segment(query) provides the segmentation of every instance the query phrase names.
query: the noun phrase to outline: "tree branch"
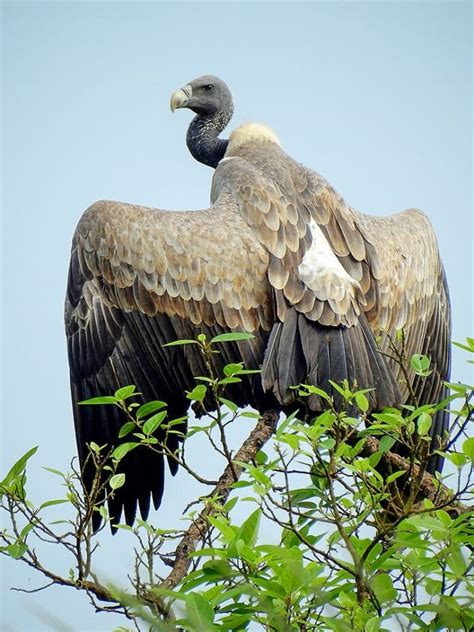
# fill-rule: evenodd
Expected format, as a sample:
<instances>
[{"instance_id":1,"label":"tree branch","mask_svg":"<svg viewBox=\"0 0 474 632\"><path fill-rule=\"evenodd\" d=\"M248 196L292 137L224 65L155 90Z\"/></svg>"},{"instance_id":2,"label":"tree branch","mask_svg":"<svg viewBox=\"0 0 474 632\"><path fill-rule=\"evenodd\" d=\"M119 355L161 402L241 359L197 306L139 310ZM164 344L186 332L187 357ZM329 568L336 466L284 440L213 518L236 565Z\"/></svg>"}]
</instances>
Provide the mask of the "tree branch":
<instances>
[{"instance_id":1,"label":"tree branch","mask_svg":"<svg viewBox=\"0 0 474 632\"><path fill-rule=\"evenodd\" d=\"M238 480L243 470L242 466L237 462L249 463L254 459L257 453L275 432L278 419L278 411L271 410L263 413L257 424L236 454L232 464L228 464L211 494L212 497L218 496L220 506L224 505L230 493L232 484ZM210 528L208 518L219 511L214 504L208 503L188 528L176 549L175 560L172 570L160 586L171 589L177 586L186 575L191 563L190 554L196 550L198 543L204 539ZM147 595L152 601L156 601L156 595Z\"/></svg>"},{"instance_id":2,"label":"tree branch","mask_svg":"<svg viewBox=\"0 0 474 632\"><path fill-rule=\"evenodd\" d=\"M383 454L384 459L389 463L393 471L405 471L410 473L414 480L418 480L418 494L436 504L437 508L443 506L449 513L455 517L472 510L472 507L467 506L457 500L457 495L427 472L421 472L420 466L413 464L398 454L388 451ZM376 453L380 450L380 441L374 437L367 437L359 454L364 457L368 457Z\"/></svg>"}]
</instances>

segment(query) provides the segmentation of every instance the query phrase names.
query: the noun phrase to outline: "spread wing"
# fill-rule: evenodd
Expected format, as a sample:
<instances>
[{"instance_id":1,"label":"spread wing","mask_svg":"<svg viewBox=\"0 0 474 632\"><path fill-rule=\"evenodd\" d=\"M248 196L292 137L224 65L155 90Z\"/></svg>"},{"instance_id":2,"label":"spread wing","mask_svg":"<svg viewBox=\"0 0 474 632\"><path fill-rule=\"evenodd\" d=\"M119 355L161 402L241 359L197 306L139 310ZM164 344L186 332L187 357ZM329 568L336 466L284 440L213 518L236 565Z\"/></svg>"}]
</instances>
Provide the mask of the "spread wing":
<instances>
[{"instance_id":1,"label":"spread wing","mask_svg":"<svg viewBox=\"0 0 474 632\"><path fill-rule=\"evenodd\" d=\"M358 284L364 299L358 301L360 312L367 321L374 336L381 336L381 350L389 353L389 339L395 340L397 331L403 329L406 363L415 352L430 356L432 373L428 378L418 378L410 367L408 371L408 380L418 404L435 403L446 396L445 381L449 379L451 322L449 298L445 276L434 231L427 217L421 211L411 210L387 217L378 217L361 214L349 207L338 193L318 174L300 168L295 174L295 181L303 201L311 209L312 215L335 256L350 278ZM388 365L400 389L401 403L408 402L410 397L406 378L398 364L389 360ZM448 427L448 412L442 410L434 416L432 428L433 447L437 447L436 437L443 436ZM430 470L438 469L438 459L432 459Z\"/></svg>"},{"instance_id":2,"label":"spread wing","mask_svg":"<svg viewBox=\"0 0 474 632\"><path fill-rule=\"evenodd\" d=\"M389 352L389 338L395 341L397 330L403 330L404 336L403 344L409 380L418 405L436 403L448 395L444 382L450 379L450 366L451 312L447 284L443 266L440 259L436 237L428 218L419 210L410 210L385 218L372 217L360 214L356 220L366 236L373 243L377 260L377 277L374 281L377 301L367 315L374 333L382 332L382 350ZM437 437L443 437L448 428L449 415L447 411L440 411L434 415L431 429L432 447L436 449L438 445ZM431 374L425 378L417 377L409 365L409 360L414 353L426 354L431 360ZM404 402L411 401L407 381L398 364L390 362L391 367L400 385ZM439 459L433 459L430 468L431 473L439 468Z\"/></svg>"},{"instance_id":3,"label":"spread wing","mask_svg":"<svg viewBox=\"0 0 474 632\"><path fill-rule=\"evenodd\" d=\"M429 355L432 363L432 374L427 378L416 377L410 368L408 376L411 388L419 404L436 402L446 394L443 383L449 376L450 310L446 282L435 236L429 221L421 212L412 210L386 218L363 215L352 209L336 191L318 174L293 161L276 146L265 146L264 158L253 148L249 153L256 164L261 164L279 186L279 204L291 222L292 213L307 228L298 232L299 241L293 245L287 229L279 231L278 249L273 248L270 239L264 234L263 241L270 252L269 279L275 291L278 319L273 328L263 367L263 387L273 391L279 400L287 403L292 399L287 387L306 380L331 391L328 380L356 382L359 388L375 388L369 397L372 409L409 402L409 389L404 374L396 363L387 359L379 352L375 340L381 334L381 351L388 352L389 338L395 339L397 330L403 329L405 334L405 352L408 359L415 353ZM431 431L434 447L447 428L448 414L442 411L435 415ZM317 411L324 404L315 397L308 403ZM440 466L434 458L429 466L432 472ZM277 228L267 223L265 230Z\"/></svg>"},{"instance_id":4,"label":"spread wing","mask_svg":"<svg viewBox=\"0 0 474 632\"><path fill-rule=\"evenodd\" d=\"M116 445L119 430L125 421L119 410L111 406L77 406L78 402L88 398L112 393L121 386L135 384L144 401L159 399L169 402L169 418L185 415L188 402L182 393L196 385L192 376L207 374L202 357L191 347L161 347L165 343L182 338L193 338L200 330L210 337L235 328L254 332L256 338L223 345L221 354L214 355L214 369L219 372L226 363L244 361L246 368L259 368L273 318L272 300L266 276L269 255L239 214L237 204L228 190L223 190L211 208L202 211L173 213L113 202L98 202L88 209L80 220L73 241L65 313L76 434L81 465L86 462L88 443ZM129 524L133 522L138 501L143 518L148 514L150 494L158 507L163 492L164 460L162 455L139 447L126 456L121 466L126 475L125 485L117 491L109 506L114 521L119 521L122 509ZM258 405L262 399L260 383L250 377L241 386L235 385L232 395L237 403ZM176 433L165 439L171 452L179 447ZM85 482L90 487L93 471L86 467ZM176 463L170 458L170 470L176 472Z\"/></svg>"}]
</instances>

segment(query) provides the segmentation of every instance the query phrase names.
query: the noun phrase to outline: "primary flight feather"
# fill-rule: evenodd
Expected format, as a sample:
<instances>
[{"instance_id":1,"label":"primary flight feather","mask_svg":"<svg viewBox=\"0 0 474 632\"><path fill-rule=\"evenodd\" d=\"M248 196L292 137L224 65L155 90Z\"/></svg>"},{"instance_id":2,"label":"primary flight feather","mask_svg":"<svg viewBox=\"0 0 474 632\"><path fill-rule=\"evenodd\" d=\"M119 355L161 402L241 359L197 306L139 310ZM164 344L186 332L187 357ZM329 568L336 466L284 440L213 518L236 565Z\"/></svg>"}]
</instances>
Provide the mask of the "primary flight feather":
<instances>
[{"instance_id":1,"label":"primary flight feather","mask_svg":"<svg viewBox=\"0 0 474 632\"><path fill-rule=\"evenodd\" d=\"M184 393L195 386L194 376L207 372L202 356L194 347L163 347L164 343L204 333L210 337L234 330L252 332L255 338L228 343L212 358L217 373L229 362L243 362L248 369L262 369L261 374L248 376L239 384L233 384L228 395L239 405L249 404L259 410L294 407L295 393L290 387L303 382L331 391L330 381L346 380L360 388L369 388L370 411L407 403L412 391L420 404L435 402L445 395L444 381L449 377L450 308L446 281L434 233L427 216L415 209L387 217L375 217L355 212L321 176L290 158L282 149L275 134L265 126L248 123L233 131L228 140L218 138L233 114L232 96L224 81L209 75L194 80L171 96L171 109L187 108L196 113L187 132L187 145L195 159L215 169L209 209L173 212L102 200L84 211L73 238L65 311L75 428L81 465L85 464L89 443L117 445L119 428L125 423L118 409L108 406L77 406L80 400L111 393L126 384L135 384L144 401L162 399L168 402L169 418L185 416L189 402ZM143 519L148 516L150 497L157 508L163 496L164 456L142 447L129 453L120 464L127 479L108 504L113 521L119 522L123 509L127 524L133 524L138 503ZM407 356L417 352L431 357L431 376L422 380L408 369L409 386L399 366L384 355L399 329L403 329ZM447 430L447 411L436 413L431 430L433 449ZM307 399L310 410L318 413L325 403L316 395ZM180 447L177 433L167 437L171 453ZM433 456L428 469L432 472L441 468L440 458ZM86 467L85 482L90 486L93 473ZM177 472L176 461L168 458L169 470Z\"/></svg>"}]
</instances>

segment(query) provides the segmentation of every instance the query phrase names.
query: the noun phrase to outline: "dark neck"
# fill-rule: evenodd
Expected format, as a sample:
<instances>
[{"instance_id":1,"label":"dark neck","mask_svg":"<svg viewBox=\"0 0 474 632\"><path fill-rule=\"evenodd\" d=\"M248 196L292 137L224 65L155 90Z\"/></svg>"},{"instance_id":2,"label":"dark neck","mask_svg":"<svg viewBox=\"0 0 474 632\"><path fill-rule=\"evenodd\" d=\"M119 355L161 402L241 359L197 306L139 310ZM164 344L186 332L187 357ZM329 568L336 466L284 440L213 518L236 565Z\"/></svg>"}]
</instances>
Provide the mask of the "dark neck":
<instances>
[{"instance_id":1,"label":"dark neck","mask_svg":"<svg viewBox=\"0 0 474 632\"><path fill-rule=\"evenodd\" d=\"M186 140L188 148L195 159L202 163L215 169L224 156L227 149L228 140L217 138L228 123L232 115L232 109L204 116L198 115L193 119L188 129Z\"/></svg>"}]
</instances>

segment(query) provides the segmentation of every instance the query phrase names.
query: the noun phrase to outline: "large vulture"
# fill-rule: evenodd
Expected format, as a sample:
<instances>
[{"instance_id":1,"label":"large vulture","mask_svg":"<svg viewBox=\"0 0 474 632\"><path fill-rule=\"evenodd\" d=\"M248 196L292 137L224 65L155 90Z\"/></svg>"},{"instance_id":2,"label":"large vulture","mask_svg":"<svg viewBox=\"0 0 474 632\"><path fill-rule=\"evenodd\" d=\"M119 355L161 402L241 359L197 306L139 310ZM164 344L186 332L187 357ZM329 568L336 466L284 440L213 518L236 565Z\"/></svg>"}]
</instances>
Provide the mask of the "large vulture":
<instances>
[{"instance_id":1,"label":"large vulture","mask_svg":"<svg viewBox=\"0 0 474 632\"><path fill-rule=\"evenodd\" d=\"M225 83L214 76L203 76L172 94L171 108L189 108L196 114L187 131L187 146L197 160L214 168L210 207L204 210L172 212L118 202L100 200L85 210L73 238L65 312L74 417L80 461L84 465L88 442L116 444L118 431L124 422L119 410L111 406L77 406L81 400L111 393L123 385L135 384L144 401L162 399L168 402L170 419L185 415L189 402L182 393L195 387L193 376L205 373L202 356L193 347L163 347L164 343L205 333L209 337L234 330L252 332L255 338L223 345L221 354L212 356L216 372L229 362L243 362L248 369L262 368L261 375L253 375L233 386L230 396L240 405L249 404L259 410L277 406L284 410L294 405L295 391L289 387L306 382L331 391L330 381L347 380L361 388L369 388L370 412L408 402L409 390L399 367L377 349L387 350L388 338L403 328L407 354L420 353L431 357L431 375L424 380L408 374L419 403L432 403L444 395L443 381L449 376L450 308L446 281L433 229L424 213L413 209L387 217L374 217L357 212L318 174L294 161L283 151L273 131L262 125L246 124L233 131L228 140L218 138L233 113L232 97ZM126 523L133 524L138 503L144 520L148 514L151 496L156 509L162 500L164 477L164 456L140 447L128 454L121 465L127 479L108 506L113 520L119 522L123 507ZM447 412L436 413L431 430L434 445L447 429ZM325 404L316 395L307 401L312 412L320 411ZM440 468L440 460L434 457L429 466L431 473ZM172 451L180 446L175 434L168 444ZM174 475L177 465L171 458L167 464Z\"/></svg>"}]
</instances>

